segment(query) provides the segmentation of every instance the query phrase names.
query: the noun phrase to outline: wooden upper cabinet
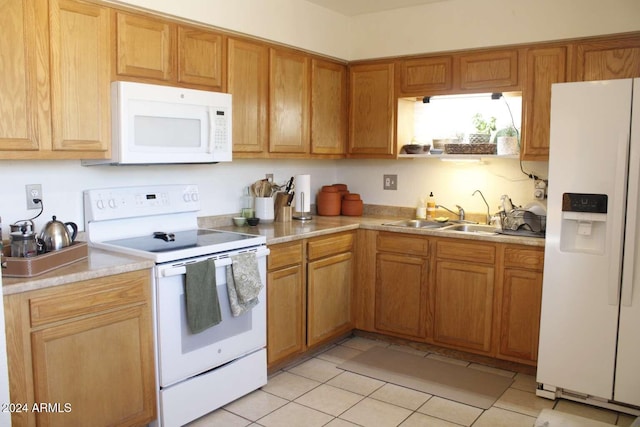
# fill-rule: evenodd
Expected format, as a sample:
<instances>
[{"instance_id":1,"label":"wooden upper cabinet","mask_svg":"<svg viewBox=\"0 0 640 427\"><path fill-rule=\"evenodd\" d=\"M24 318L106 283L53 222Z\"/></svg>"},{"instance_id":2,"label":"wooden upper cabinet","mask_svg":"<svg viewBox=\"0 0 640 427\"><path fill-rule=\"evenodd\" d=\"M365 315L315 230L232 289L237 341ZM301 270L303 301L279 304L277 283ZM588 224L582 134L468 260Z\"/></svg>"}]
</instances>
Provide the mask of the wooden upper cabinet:
<instances>
[{"instance_id":1,"label":"wooden upper cabinet","mask_svg":"<svg viewBox=\"0 0 640 427\"><path fill-rule=\"evenodd\" d=\"M526 160L548 160L549 153L550 129L551 84L567 81L567 46L536 48L528 50L526 55L527 75L526 83L523 92L523 127L521 141L521 159Z\"/></svg>"},{"instance_id":2,"label":"wooden upper cabinet","mask_svg":"<svg viewBox=\"0 0 640 427\"><path fill-rule=\"evenodd\" d=\"M345 154L347 134L347 95L346 91L347 83L347 73L345 65L313 58L311 70L311 153L322 155L340 155Z\"/></svg>"},{"instance_id":3,"label":"wooden upper cabinet","mask_svg":"<svg viewBox=\"0 0 640 427\"><path fill-rule=\"evenodd\" d=\"M484 89L492 91L503 90L521 90L521 78L519 70L519 52L515 49L504 50L463 54L458 55L457 59L459 68L459 86L462 91L476 91Z\"/></svg>"},{"instance_id":4,"label":"wooden upper cabinet","mask_svg":"<svg viewBox=\"0 0 640 427\"><path fill-rule=\"evenodd\" d=\"M190 27L178 26L178 45L177 49L178 61L178 82L206 86L214 90L222 91L224 87L224 78L223 74L224 70L223 62L224 54L224 42L222 34Z\"/></svg>"},{"instance_id":5,"label":"wooden upper cabinet","mask_svg":"<svg viewBox=\"0 0 640 427\"><path fill-rule=\"evenodd\" d=\"M116 16L116 75L164 81L172 81L175 77L175 51L176 25L169 22L158 19L129 14L117 11Z\"/></svg>"},{"instance_id":6,"label":"wooden upper cabinet","mask_svg":"<svg viewBox=\"0 0 640 427\"><path fill-rule=\"evenodd\" d=\"M96 158L95 151L104 153L99 157L108 157L110 153L110 22L109 8L68 0L50 0L51 94L52 128L53 150L65 150L77 152L76 157Z\"/></svg>"},{"instance_id":7,"label":"wooden upper cabinet","mask_svg":"<svg viewBox=\"0 0 640 427\"><path fill-rule=\"evenodd\" d=\"M396 99L393 88L394 80L394 63L375 63L373 64L358 64L350 67L349 104L349 137L348 154L352 157L369 157L394 158L396 153L394 136L395 132L395 107Z\"/></svg>"},{"instance_id":8,"label":"wooden upper cabinet","mask_svg":"<svg viewBox=\"0 0 640 427\"><path fill-rule=\"evenodd\" d=\"M592 42L578 43L576 47L575 81L586 81L640 77L640 38L636 36L634 37L618 38Z\"/></svg>"},{"instance_id":9,"label":"wooden upper cabinet","mask_svg":"<svg viewBox=\"0 0 640 427\"><path fill-rule=\"evenodd\" d=\"M11 0L3 2L0 17L0 28L9 29L0 38L0 48L5 66L0 66L0 158L8 158L14 151L38 150L41 144L45 144L50 140L49 91L48 58L47 19L46 3L27 0Z\"/></svg>"},{"instance_id":10,"label":"wooden upper cabinet","mask_svg":"<svg viewBox=\"0 0 640 427\"><path fill-rule=\"evenodd\" d=\"M228 38L227 77L227 91L233 96L233 132L232 136L233 144L233 153L235 157L255 157L266 156L268 151L268 112L269 90L268 82L269 68L269 49L264 45L236 39Z\"/></svg>"},{"instance_id":11,"label":"wooden upper cabinet","mask_svg":"<svg viewBox=\"0 0 640 427\"><path fill-rule=\"evenodd\" d=\"M270 106L269 113L269 152L274 153L289 153L302 154L309 153L309 99L310 93L309 70L309 57L296 52L270 48L269 97Z\"/></svg>"},{"instance_id":12,"label":"wooden upper cabinet","mask_svg":"<svg viewBox=\"0 0 640 427\"><path fill-rule=\"evenodd\" d=\"M450 91L453 86L453 60L452 56L438 56L425 58L402 60L399 64L400 91L399 96L419 96L430 95L436 93Z\"/></svg>"}]
</instances>

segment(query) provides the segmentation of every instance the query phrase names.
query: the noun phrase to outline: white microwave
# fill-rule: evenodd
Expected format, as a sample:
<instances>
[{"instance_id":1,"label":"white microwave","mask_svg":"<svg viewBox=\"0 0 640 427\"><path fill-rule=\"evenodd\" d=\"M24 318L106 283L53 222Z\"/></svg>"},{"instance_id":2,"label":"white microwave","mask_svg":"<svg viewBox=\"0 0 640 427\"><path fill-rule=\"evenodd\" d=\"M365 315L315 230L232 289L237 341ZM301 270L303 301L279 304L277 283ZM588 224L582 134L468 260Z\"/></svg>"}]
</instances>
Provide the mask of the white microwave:
<instances>
[{"instance_id":1,"label":"white microwave","mask_svg":"<svg viewBox=\"0 0 640 427\"><path fill-rule=\"evenodd\" d=\"M111 83L112 143L112 159L83 160L82 165L113 164L117 165L195 163L214 163L232 160L232 98L230 94L157 85L117 81Z\"/></svg>"}]
</instances>

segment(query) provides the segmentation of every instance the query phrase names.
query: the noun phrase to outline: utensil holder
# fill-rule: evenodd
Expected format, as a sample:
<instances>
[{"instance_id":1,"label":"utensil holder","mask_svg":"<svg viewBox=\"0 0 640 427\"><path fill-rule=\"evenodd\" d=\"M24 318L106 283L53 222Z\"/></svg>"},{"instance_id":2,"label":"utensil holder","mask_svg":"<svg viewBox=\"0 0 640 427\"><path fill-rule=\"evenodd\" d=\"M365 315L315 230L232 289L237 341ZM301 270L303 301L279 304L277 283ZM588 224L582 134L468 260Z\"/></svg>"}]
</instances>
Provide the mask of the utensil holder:
<instances>
[{"instance_id":1,"label":"utensil holder","mask_svg":"<svg viewBox=\"0 0 640 427\"><path fill-rule=\"evenodd\" d=\"M255 216L260 219L261 223L268 223L274 221L274 199L271 197L256 197L254 205L255 205Z\"/></svg>"}]
</instances>

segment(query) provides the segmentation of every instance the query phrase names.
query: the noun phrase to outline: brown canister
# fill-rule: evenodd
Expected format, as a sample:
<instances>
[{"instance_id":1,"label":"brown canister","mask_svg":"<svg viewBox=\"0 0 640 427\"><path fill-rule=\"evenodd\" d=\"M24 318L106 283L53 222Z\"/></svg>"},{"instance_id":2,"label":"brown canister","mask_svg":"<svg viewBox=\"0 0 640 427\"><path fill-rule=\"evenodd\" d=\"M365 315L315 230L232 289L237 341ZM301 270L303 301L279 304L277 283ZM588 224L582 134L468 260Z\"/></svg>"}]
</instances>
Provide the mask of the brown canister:
<instances>
[{"instance_id":1,"label":"brown canister","mask_svg":"<svg viewBox=\"0 0 640 427\"><path fill-rule=\"evenodd\" d=\"M341 194L341 198L344 198L345 195L349 193L348 186L345 184L334 184L331 186L337 188L340 194Z\"/></svg>"},{"instance_id":2,"label":"brown canister","mask_svg":"<svg viewBox=\"0 0 640 427\"><path fill-rule=\"evenodd\" d=\"M342 201L341 210L342 215L349 216L361 216L363 213L363 202L361 199L359 194L351 193L345 195Z\"/></svg>"},{"instance_id":3,"label":"brown canister","mask_svg":"<svg viewBox=\"0 0 640 427\"><path fill-rule=\"evenodd\" d=\"M317 213L321 216L335 216L340 215L341 207L341 194L337 188L332 186L323 186L317 197Z\"/></svg>"}]
</instances>

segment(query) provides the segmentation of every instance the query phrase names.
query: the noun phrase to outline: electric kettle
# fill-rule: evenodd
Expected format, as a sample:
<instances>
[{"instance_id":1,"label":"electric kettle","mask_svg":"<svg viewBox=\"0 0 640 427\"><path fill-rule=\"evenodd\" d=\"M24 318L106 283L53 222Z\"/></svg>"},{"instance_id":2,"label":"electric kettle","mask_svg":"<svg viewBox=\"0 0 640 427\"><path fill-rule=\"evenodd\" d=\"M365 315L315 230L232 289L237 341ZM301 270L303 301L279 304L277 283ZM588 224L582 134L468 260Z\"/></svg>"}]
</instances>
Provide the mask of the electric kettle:
<instances>
[{"instance_id":1,"label":"electric kettle","mask_svg":"<svg viewBox=\"0 0 640 427\"><path fill-rule=\"evenodd\" d=\"M71 245L77 236L78 228L76 224L72 222L68 222L64 223L57 220L55 214L50 221L43 228L40 236L43 241L47 251L54 251ZM70 233L69 227L72 229Z\"/></svg>"}]
</instances>

